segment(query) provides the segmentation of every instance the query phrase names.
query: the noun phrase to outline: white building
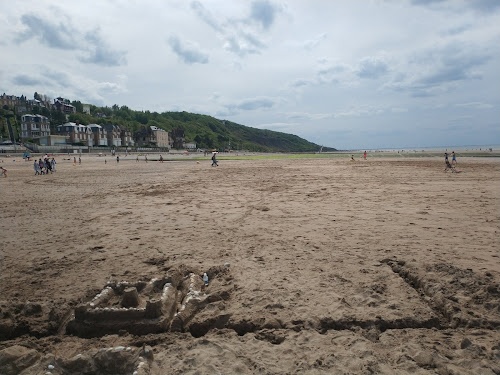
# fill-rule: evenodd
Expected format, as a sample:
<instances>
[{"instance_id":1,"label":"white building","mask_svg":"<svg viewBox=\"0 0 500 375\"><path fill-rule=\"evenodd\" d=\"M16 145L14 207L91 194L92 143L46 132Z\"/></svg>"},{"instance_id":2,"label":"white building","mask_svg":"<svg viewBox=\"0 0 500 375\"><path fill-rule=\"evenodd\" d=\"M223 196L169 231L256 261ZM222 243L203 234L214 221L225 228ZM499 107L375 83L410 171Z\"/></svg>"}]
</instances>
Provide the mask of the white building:
<instances>
[{"instance_id":1,"label":"white building","mask_svg":"<svg viewBox=\"0 0 500 375\"><path fill-rule=\"evenodd\" d=\"M108 145L107 132L103 127L97 124L89 124L88 127L91 131L92 133L91 137L92 139L92 143L91 145L89 140L89 146L106 146Z\"/></svg>"}]
</instances>

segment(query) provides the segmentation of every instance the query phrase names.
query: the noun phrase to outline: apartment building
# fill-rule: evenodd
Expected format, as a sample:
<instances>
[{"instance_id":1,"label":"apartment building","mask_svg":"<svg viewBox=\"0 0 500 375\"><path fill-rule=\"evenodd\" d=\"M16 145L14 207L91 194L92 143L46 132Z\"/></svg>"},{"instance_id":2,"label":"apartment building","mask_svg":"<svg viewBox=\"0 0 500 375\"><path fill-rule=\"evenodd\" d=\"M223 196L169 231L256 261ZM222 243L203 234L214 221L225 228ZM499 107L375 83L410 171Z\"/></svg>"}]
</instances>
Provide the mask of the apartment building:
<instances>
[{"instance_id":1,"label":"apartment building","mask_svg":"<svg viewBox=\"0 0 500 375\"><path fill-rule=\"evenodd\" d=\"M122 146L134 146L135 144L132 133L129 129L123 126L120 126L120 134L122 143Z\"/></svg>"},{"instance_id":2,"label":"apartment building","mask_svg":"<svg viewBox=\"0 0 500 375\"><path fill-rule=\"evenodd\" d=\"M36 115L26 114L21 117L21 139L38 139L41 137L50 136L50 122L48 118L44 116L40 115Z\"/></svg>"},{"instance_id":3,"label":"apartment building","mask_svg":"<svg viewBox=\"0 0 500 375\"><path fill-rule=\"evenodd\" d=\"M59 97L55 99L54 100L53 108L58 111L67 114L76 113L76 108L72 105L71 105L69 100L61 97Z\"/></svg>"},{"instance_id":4,"label":"apartment building","mask_svg":"<svg viewBox=\"0 0 500 375\"><path fill-rule=\"evenodd\" d=\"M87 126L71 122L69 122L62 125L56 126L56 132L60 135L66 135L68 138L70 143L82 143L87 146L89 146L89 139L92 143L92 130Z\"/></svg>"},{"instance_id":5,"label":"apartment building","mask_svg":"<svg viewBox=\"0 0 500 375\"><path fill-rule=\"evenodd\" d=\"M88 127L92 133L90 138L89 145L90 146L107 146L108 144L107 131L101 125L95 124L89 124Z\"/></svg>"},{"instance_id":6,"label":"apartment building","mask_svg":"<svg viewBox=\"0 0 500 375\"><path fill-rule=\"evenodd\" d=\"M137 145L141 147L142 146L164 147L169 147L169 133L162 129L155 126L142 126L134 135L134 137Z\"/></svg>"},{"instance_id":7,"label":"apartment building","mask_svg":"<svg viewBox=\"0 0 500 375\"><path fill-rule=\"evenodd\" d=\"M122 146L121 130L119 126L117 125L115 125L107 124L102 127L106 130L107 134L107 142L108 146L113 146L118 147Z\"/></svg>"}]
</instances>

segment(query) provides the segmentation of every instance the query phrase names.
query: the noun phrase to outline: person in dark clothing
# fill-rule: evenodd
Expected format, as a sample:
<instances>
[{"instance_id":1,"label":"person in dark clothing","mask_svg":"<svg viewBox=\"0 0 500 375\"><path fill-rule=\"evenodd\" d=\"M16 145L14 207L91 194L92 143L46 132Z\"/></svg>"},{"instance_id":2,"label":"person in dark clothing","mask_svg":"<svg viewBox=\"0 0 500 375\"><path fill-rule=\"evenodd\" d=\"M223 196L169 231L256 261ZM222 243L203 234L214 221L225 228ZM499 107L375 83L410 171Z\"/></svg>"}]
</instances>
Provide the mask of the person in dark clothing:
<instances>
[{"instance_id":1,"label":"person in dark clothing","mask_svg":"<svg viewBox=\"0 0 500 375\"><path fill-rule=\"evenodd\" d=\"M43 161L40 158L38 162L39 163L40 173L41 174L45 174L44 170L45 166Z\"/></svg>"},{"instance_id":2,"label":"person in dark clothing","mask_svg":"<svg viewBox=\"0 0 500 375\"><path fill-rule=\"evenodd\" d=\"M50 162L47 158L45 161L46 174L50 173L49 172L49 170L51 174L52 172L52 167Z\"/></svg>"}]
</instances>

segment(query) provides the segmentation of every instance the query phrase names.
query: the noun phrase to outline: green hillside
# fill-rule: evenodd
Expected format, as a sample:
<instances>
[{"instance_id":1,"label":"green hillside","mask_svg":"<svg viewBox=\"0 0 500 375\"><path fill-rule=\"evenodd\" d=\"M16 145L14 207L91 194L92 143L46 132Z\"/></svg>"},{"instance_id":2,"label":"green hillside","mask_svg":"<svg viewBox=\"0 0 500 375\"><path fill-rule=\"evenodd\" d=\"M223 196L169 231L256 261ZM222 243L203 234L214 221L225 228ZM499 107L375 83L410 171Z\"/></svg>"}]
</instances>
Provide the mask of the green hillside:
<instances>
[{"instance_id":1,"label":"green hillside","mask_svg":"<svg viewBox=\"0 0 500 375\"><path fill-rule=\"evenodd\" d=\"M123 125L135 132L142 126L155 126L170 132L184 133L185 142L195 142L198 148L224 150L229 148L234 149L264 152L314 152L319 150L320 146L297 136L285 133L248 127L225 120L220 120L210 116L185 112L165 112L161 113L146 111L134 111L125 106L114 105L110 107L104 107L90 106L91 115L83 113L83 104L77 100L70 103L76 107L77 112L69 116L69 121L76 122L86 125L93 123L103 125L108 124ZM38 113L51 118L51 132L55 131L55 126L62 124L64 120L59 112L51 111L44 108L39 108L31 111L32 115ZM11 117L13 112L5 108L0 113L0 124L5 123L5 117L8 112ZM20 116L16 116L15 124L20 125ZM335 149L324 147L323 151L335 151Z\"/></svg>"}]
</instances>

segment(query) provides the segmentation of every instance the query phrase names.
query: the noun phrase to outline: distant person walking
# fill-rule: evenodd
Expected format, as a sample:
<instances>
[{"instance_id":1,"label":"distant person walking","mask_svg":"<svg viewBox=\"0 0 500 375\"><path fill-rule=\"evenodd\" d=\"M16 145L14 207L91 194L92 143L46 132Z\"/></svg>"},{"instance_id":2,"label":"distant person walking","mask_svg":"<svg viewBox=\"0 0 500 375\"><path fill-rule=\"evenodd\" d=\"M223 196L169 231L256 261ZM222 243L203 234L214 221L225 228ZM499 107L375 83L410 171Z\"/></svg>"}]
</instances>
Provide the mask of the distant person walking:
<instances>
[{"instance_id":1,"label":"distant person walking","mask_svg":"<svg viewBox=\"0 0 500 375\"><path fill-rule=\"evenodd\" d=\"M448 153L446 151L444 155L445 157L445 163L448 163L449 161L448 157Z\"/></svg>"},{"instance_id":2,"label":"distant person walking","mask_svg":"<svg viewBox=\"0 0 500 375\"><path fill-rule=\"evenodd\" d=\"M162 164L163 162L163 158L161 154L159 160Z\"/></svg>"},{"instance_id":3,"label":"distant person walking","mask_svg":"<svg viewBox=\"0 0 500 375\"><path fill-rule=\"evenodd\" d=\"M452 165L456 165L457 164L455 152L453 150L452 155Z\"/></svg>"},{"instance_id":4,"label":"distant person walking","mask_svg":"<svg viewBox=\"0 0 500 375\"><path fill-rule=\"evenodd\" d=\"M79 158L78 161L79 159L79 164L81 164L81 157L79 157Z\"/></svg>"},{"instance_id":5,"label":"distant person walking","mask_svg":"<svg viewBox=\"0 0 500 375\"><path fill-rule=\"evenodd\" d=\"M136 162L139 162L139 153L136 157Z\"/></svg>"},{"instance_id":6,"label":"distant person walking","mask_svg":"<svg viewBox=\"0 0 500 375\"><path fill-rule=\"evenodd\" d=\"M46 159L44 163L45 164L46 172L47 175L50 170L50 173L52 173L52 169L50 160Z\"/></svg>"},{"instance_id":7,"label":"distant person walking","mask_svg":"<svg viewBox=\"0 0 500 375\"><path fill-rule=\"evenodd\" d=\"M45 174L44 172L44 168L45 166L41 158L38 162L40 170L40 174Z\"/></svg>"},{"instance_id":8,"label":"distant person walking","mask_svg":"<svg viewBox=\"0 0 500 375\"><path fill-rule=\"evenodd\" d=\"M51 162L52 171L55 172L56 170L56 162L54 158L53 157L51 161L50 164Z\"/></svg>"},{"instance_id":9,"label":"distant person walking","mask_svg":"<svg viewBox=\"0 0 500 375\"><path fill-rule=\"evenodd\" d=\"M212 168L214 166L218 166L218 161L217 163L216 156L217 152L213 152L212 159L211 157L212 161L212 166L211 164Z\"/></svg>"},{"instance_id":10,"label":"distant person walking","mask_svg":"<svg viewBox=\"0 0 500 375\"><path fill-rule=\"evenodd\" d=\"M148 161L147 154L146 156L145 154L145 158L146 164Z\"/></svg>"},{"instance_id":11,"label":"distant person walking","mask_svg":"<svg viewBox=\"0 0 500 375\"><path fill-rule=\"evenodd\" d=\"M38 162L35 158L34 163L34 165L35 175L39 175L41 174L41 170Z\"/></svg>"},{"instance_id":12,"label":"distant person walking","mask_svg":"<svg viewBox=\"0 0 500 375\"><path fill-rule=\"evenodd\" d=\"M366 161L367 154L366 150L365 152L364 150L364 158Z\"/></svg>"},{"instance_id":13,"label":"distant person walking","mask_svg":"<svg viewBox=\"0 0 500 375\"><path fill-rule=\"evenodd\" d=\"M117 163L119 163L120 159L118 155L117 154L116 159Z\"/></svg>"}]
</instances>

